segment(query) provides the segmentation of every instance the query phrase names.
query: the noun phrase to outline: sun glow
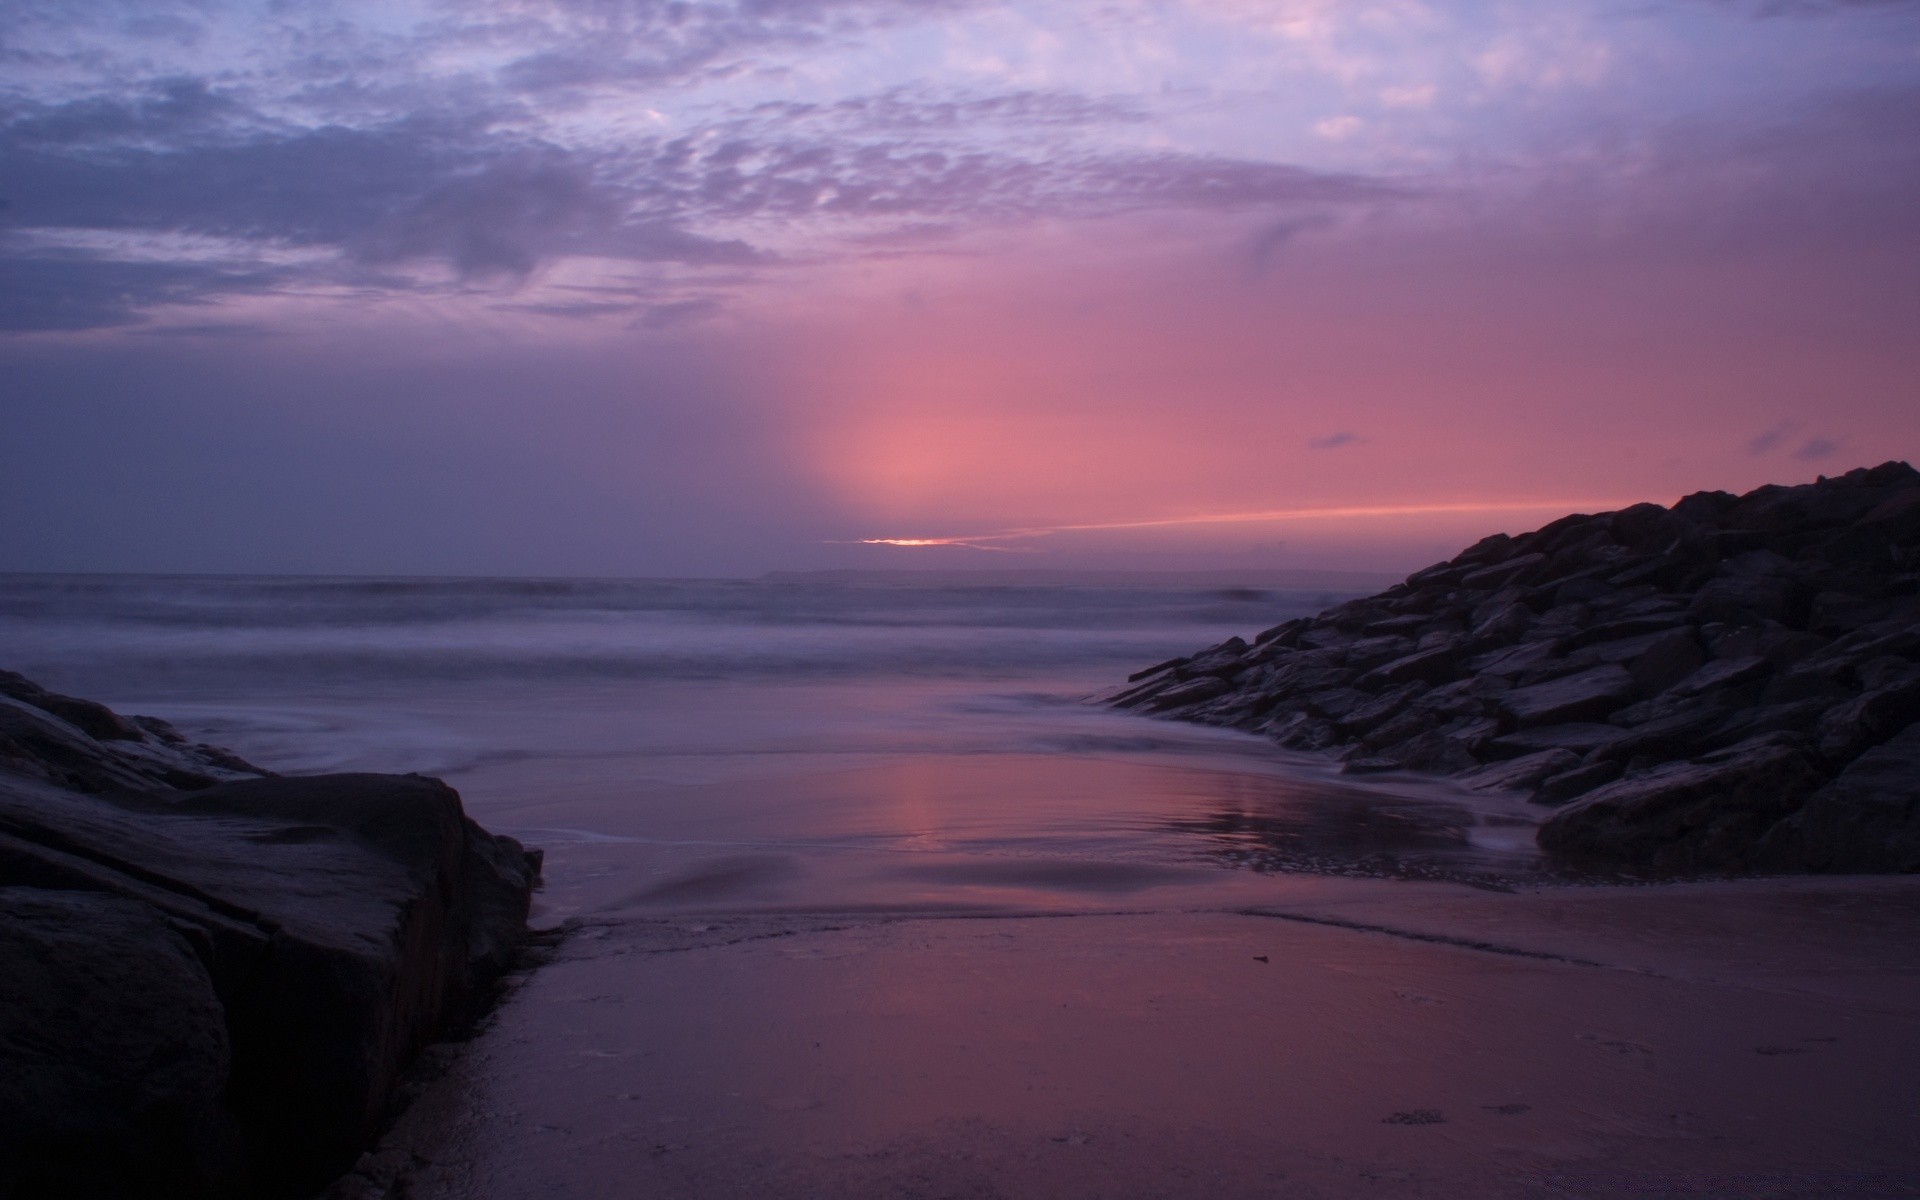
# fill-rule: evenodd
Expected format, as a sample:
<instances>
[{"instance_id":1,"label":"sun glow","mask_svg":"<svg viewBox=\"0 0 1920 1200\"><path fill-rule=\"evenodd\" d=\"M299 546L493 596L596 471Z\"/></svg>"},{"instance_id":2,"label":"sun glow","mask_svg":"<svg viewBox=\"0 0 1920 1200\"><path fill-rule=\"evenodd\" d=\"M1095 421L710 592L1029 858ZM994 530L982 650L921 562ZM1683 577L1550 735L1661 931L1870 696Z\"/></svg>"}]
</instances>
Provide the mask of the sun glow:
<instances>
[{"instance_id":1,"label":"sun glow","mask_svg":"<svg viewBox=\"0 0 1920 1200\"><path fill-rule=\"evenodd\" d=\"M903 547L955 547L986 550L1014 550L999 543L1042 538L1066 533L1139 530L1223 524L1276 523L1293 521L1552 512L1605 512L1625 507L1636 501L1614 499L1606 500L1566 500L1315 507L1236 512L1105 522L1091 522L1017 528L979 534L938 537L858 538L858 544Z\"/></svg>"}]
</instances>

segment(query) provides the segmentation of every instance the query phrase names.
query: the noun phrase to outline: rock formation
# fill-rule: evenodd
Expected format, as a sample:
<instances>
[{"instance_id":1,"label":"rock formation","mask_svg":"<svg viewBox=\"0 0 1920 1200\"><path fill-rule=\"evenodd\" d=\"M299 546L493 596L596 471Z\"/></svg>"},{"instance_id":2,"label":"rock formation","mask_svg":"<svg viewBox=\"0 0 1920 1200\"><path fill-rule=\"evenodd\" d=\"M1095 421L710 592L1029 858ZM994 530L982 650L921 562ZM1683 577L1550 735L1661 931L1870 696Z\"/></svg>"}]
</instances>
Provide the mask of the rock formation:
<instances>
[{"instance_id":1,"label":"rock formation","mask_svg":"<svg viewBox=\"0 0 1920 1200\"><path fill-rule=\"evenodd\" d=\"M539 855L466 819L453 789L421 776L274 777L148 717L125 718L100 705L50 693L12 673L0 672L0 1041L0 1196L15 1198L266 1197L310 1194L350 1165L385 1120L403 1068L422 1047L480 1011L523 936Z\"/></svg>"},{"instance_id":2,"label":"rock formation","mask_svg":"<svg viewBox=\"0 0 1920 1200\"><path fill-rule=\"evenodd\" d=\"M1287 747L1332 755L1350 772L1417 771L1453 774L1469 787L1519 790L1556 810L1539 828L1539 845L1562 858L1661 871L1920 871L1920 472L1898 462L1805 485L1690 494L1669 508L1647 503L1599 515L1571 515L1518 538L1497 534L1379 594L1146 669L1108 701L1136 711L1260 732Z\"/></svg>"}]
</instances>

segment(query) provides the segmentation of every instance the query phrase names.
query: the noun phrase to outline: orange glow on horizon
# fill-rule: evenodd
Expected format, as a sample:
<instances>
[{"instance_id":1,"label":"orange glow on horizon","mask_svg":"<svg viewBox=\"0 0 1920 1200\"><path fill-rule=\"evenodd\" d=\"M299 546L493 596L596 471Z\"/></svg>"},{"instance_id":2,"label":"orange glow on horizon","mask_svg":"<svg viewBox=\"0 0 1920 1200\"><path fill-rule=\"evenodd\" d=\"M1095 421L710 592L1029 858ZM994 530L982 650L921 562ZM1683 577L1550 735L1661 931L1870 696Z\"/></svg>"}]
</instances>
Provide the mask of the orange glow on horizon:
<instances>
[{"instance_id":1,"label":"orange glow on horizon","mask_svg":"<svg viewBox=\"0 0 1920 1200\"><path fill-rule=\"evenodd\" d=\"M1012 549L992 543L1048 537L1061 533L1150 529L1211 524L1231 524L1323 519L1403 517L1556 511L1564 513L1613 511L1638 501L1612 499L1384 505L1299 508L1018 528L980 534L940 537L862 538L858 544L904 547L956 547L987 550Z\"/></svg>"}]
</instances>

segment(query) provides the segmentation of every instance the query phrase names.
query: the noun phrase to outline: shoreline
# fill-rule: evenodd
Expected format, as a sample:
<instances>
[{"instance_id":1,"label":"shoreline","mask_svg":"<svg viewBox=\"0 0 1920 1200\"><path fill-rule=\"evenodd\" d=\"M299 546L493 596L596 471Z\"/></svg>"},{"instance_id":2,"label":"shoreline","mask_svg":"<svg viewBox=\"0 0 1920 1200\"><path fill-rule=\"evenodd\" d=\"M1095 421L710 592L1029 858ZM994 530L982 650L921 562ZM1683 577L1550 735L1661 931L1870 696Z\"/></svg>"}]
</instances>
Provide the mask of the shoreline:
<instances>
[{"instance_id":1,"label":"shoreline","mask_svg":"<svg viewBox=\"0 0 1920 1200\"><path fill-rule=\"evenodd\" d=\"M335 1200L439 1200L605 1194L909 1196L1610 1196L1694 1188L1686 1194L1818 1196L1850 1181L1877 1195L1920 1195L1920 1032L1920 879L1902 876L1805 877L1491 892L1447 884L1296 878L1264 906L984 913L771 913L700 909L581 922L545 966L518 984L442 1079L427 1089Z\"/></svg>"}]
</instances>

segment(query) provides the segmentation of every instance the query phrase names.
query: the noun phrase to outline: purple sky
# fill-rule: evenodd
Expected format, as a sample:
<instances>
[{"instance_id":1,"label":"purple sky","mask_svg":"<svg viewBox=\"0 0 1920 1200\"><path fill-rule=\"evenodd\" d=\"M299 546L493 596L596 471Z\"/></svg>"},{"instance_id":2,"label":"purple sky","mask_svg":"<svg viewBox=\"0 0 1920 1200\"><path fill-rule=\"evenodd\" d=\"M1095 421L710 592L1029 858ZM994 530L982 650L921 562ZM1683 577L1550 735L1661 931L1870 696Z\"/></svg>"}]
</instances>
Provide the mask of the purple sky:
<instances>
[{"instance_id":1,"label":"purple sky","mask_svg":"<svg viewBox=\"0 0 1920 1200\"><path fill-rule=\"evenodd\" d=\"M1566 511L1809 478L1920 452L1920 4L1904 0L1575 0L1545 3L1333 0L750 0L741 4L631 0L0 0L0 569L420 573L745 574L802 567L1418 567L1491 530L1529 528Z\"/></svg>"}]
</instances>

